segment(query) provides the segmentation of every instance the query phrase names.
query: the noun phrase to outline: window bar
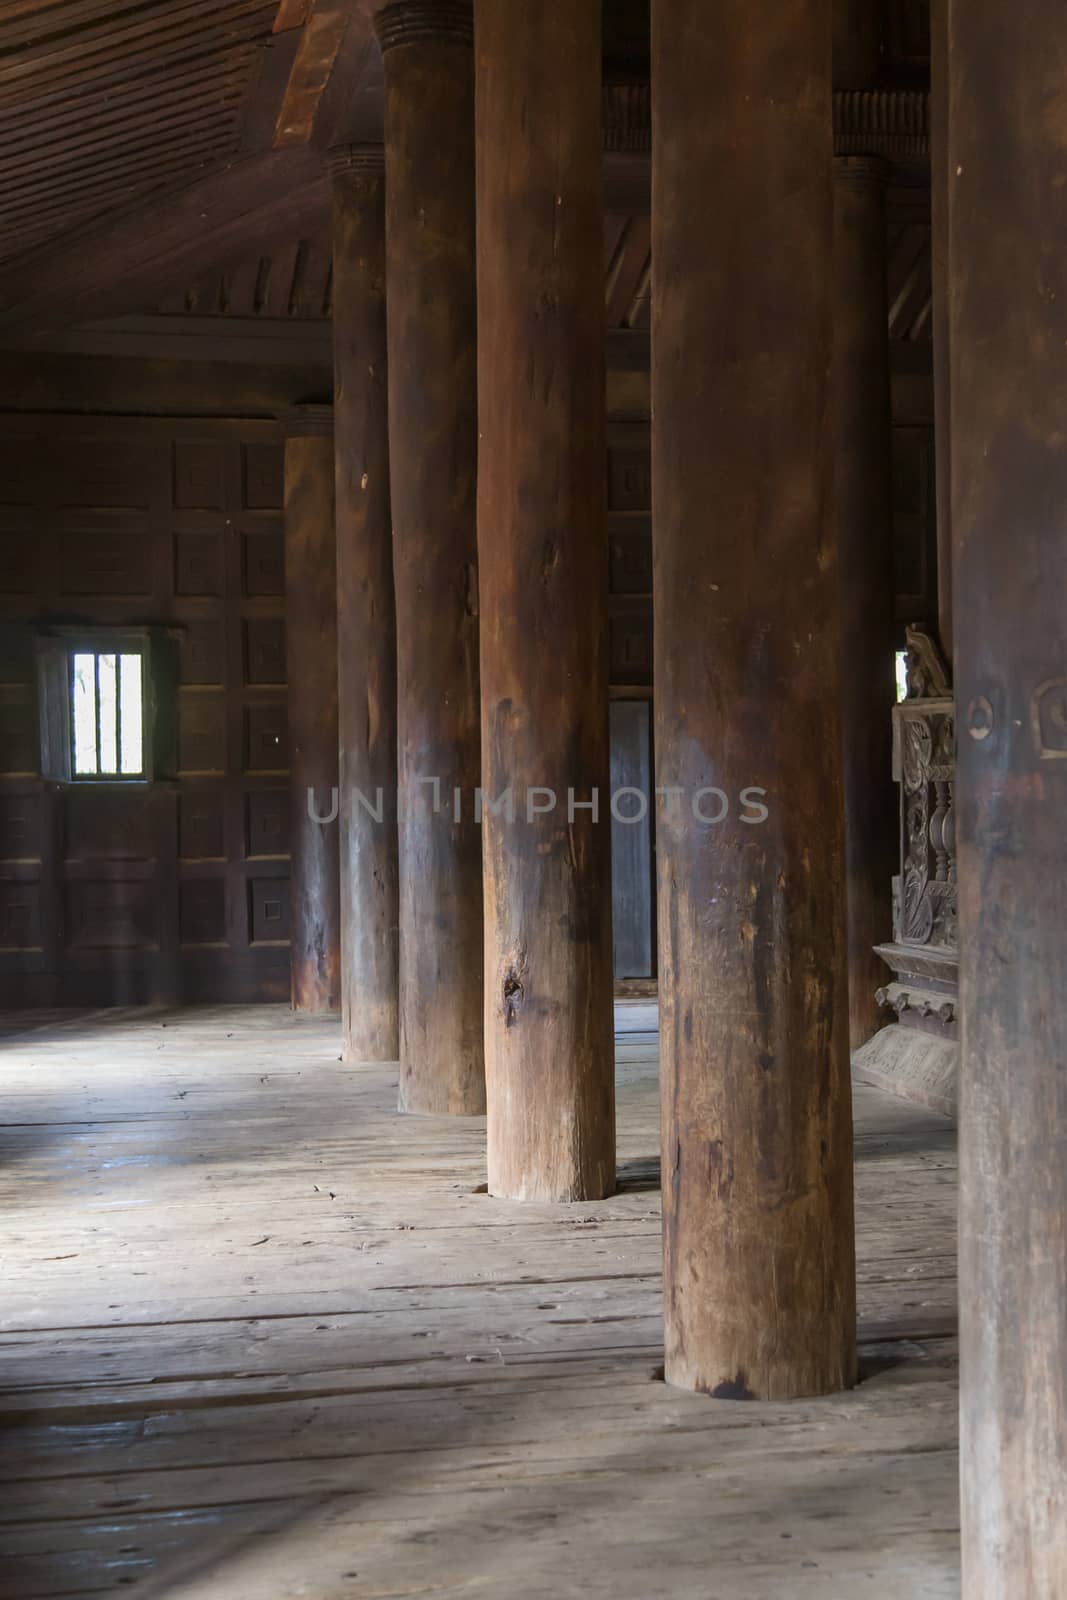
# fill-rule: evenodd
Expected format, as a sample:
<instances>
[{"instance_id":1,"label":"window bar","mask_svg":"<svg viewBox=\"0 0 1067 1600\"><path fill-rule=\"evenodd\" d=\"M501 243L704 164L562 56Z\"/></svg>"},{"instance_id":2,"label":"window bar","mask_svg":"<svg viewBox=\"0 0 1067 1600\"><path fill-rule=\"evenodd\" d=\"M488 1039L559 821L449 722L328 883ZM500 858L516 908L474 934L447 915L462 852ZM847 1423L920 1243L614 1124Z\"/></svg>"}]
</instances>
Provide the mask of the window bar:
<instances>
[{"instance_id":1,"label":"window bar","mask_svg":"<svg viewBox=\"0 0 1067 1600\"><path fill-rule=\"evenodd\" d=\"M122 709L122 664L123 658L120 649L116 649L115 658L115 758L116 776L120 778L124 775L123 770Z\"/></svg>"},{"instance_id":2,"label":"window bar","mask_svg":"<svg viewBox=\"0 0 1067 1600\"><path fill-rule=\"evenodd\" d=\"M101 716L102 688L100 666L101 656L95 651L93 657L95 689L95 727L96 733L95 768L97 777L102 776L102 735Z\"/></svg>"}]
</instances>

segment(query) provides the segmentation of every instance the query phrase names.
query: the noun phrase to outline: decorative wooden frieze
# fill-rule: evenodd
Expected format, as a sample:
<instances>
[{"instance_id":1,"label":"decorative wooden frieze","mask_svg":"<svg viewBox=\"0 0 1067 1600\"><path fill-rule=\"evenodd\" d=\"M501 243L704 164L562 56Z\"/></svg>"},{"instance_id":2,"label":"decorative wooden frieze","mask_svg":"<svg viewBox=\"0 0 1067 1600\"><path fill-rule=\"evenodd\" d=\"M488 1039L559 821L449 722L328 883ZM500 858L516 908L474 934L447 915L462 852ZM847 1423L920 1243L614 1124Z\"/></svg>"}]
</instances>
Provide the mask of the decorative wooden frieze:
<instances>
[{"instance_id":1,"label":"decorative wooden frieze","mask_svg":"<svg viewBox=\"0 0 1067 1600\"><path fill-rule=\"evenodd\" d=\"M623 84L604 84L603 93L603 147L606 152L651 154L651 92L649 83Z\"/></svg>"},{"instance_id":2,"label":"decorative wooden frieze","mask_svg":"<svg viewBox=\"0 0 1067 1600\"><path fill-rule=\"evenodd\" d=\"M950 699L904 701L894 709L894 775L902 790L902 861L894 923L895 940L902 944L937 947L955 952L957 947L957 903L954 798L955 762L955 731L954 702Z\"/></svg>"},{"instance_id":3,"label":"decorative wooden frieze","mask_svg":"<svg viewBox=\"0 0 1067 1600\"><path fill-rule=\"evenodd\" d=\"M348 177L380 181L384 179L385 169L384 144L370 142L339 145L330 148L326 156L327 167L334 178Z\"/></svg>"},{"instance_id":4,"label":"decorative wooden frieze","mask_svg":"<svg viewBox=\"0 0 1067 1600\"><path fill-rule=\"evenodd\" d=\"M374 25L382 52L417 41L426 40L473 45L473 0L394 0L376 14Z\"/></svg>"},{"instance_id":5,"label":"decorative wooden frieze","mask_svg":"<svg viewBox=\"0 0 1067 1600\"><path fill-rule=\"evenodd\" d=\"M900 161L929 159L929 95L924 92L890 90L886 91L840 91L833 95L834 154L838 156L874 155Z\"/></svg>"},{"instance_id":6,"label":"decorative wooden frieze","mask_svg":"<svg viewBox=\"0 0 1067 1600\"><path fill-rule=\"evenodd\" d=\"M958 943L955 823L955 705L946 667L933 641L921 629L907 629L908 698L893 708L893 770L900 789L900 871L893 884L893 942L874 947L894 976L877 994L878 1003L894 1014L897 1021L875 1034L852 1058L857 1076L950 1115L955 1113L958 1070Z\"/></svg>"}]
</instances>

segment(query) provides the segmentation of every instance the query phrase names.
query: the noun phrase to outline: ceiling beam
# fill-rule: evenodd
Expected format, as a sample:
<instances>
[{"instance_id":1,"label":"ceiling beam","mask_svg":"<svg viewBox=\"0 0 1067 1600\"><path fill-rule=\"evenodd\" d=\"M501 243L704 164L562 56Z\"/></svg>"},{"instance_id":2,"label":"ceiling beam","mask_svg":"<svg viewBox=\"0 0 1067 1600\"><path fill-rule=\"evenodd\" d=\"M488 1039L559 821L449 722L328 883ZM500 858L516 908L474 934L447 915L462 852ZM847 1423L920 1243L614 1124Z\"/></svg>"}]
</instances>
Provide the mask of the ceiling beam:
<instances>
[{"instance_id":1,"label":"ceiling beam","mask_svg":"<svg viewBox=\"0 0 1067 1600\"><path fill-rule=\"evenodd\" d=\"M371 19L381 0L312 0L275 128L274 143L278 148L297 143L314 144L319 148L363 138L382 138L383 95L372 91L368 105L364 80L368 67L378 55Z\"/></svg>"}]
</instances>

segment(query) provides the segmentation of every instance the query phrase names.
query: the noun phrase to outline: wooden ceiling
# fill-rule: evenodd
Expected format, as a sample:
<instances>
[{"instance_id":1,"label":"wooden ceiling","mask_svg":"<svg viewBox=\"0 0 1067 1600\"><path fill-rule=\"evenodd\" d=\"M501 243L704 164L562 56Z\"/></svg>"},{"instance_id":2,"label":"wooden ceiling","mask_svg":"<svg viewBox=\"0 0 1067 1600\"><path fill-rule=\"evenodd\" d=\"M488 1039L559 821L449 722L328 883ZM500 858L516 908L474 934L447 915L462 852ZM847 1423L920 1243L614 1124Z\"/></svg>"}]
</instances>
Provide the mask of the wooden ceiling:
<instances>
[{"instance_id":1,"label":"wooden ceiling","mask_svg":"<svg viewBox=\"0 0 1067 1600\"><path fill-rule=\"evenodd\" d=\"M160 314L315 321L328 319L332 313L330 236L325 231L309 239L295 240L274 250L245 259L228 269L209 273L198 283L168 297L154 308ZM612 214L605 219L605 296L608 326L614 330L647 331L649 316L650 270L650 220L647 214L624 216Z\"/></svg>"},{"instance_id":2,"label":"wooden ceiling","mask_svg":"<svg viewBox=\"0 0 1067 1600\"><path fill-rule=\"evenodd\" d=\"M245 115L277 12L277 0L2 0L0 20L0 259L10 258L167 187L185 183L202 170L222 162L241 150Z\"/></svg>"},{"instance_id":3,"label":"wooden ceiling","mask_svg":"<svg viewBox=\"0 0 1067 1600\"><path fill-rule=\"evenodd\" d=\"M377 0L0 0L0 325L18 340L77 323L159 307L217 315L321 319L329 314L328 252L325 247L327 192L319 154L332 143L381 136L382 74L371 22ZM649 271L647 218L648 148L634 136L646 122L650 0L604 0L605 138L608 203L606 290L609 327L640 332L647 327ZM928 27L928 0L887 0L884 60L890 81L913 68L922 74ZM921 308L905 300L897 315L921 336Z\"/></svg>"}]
</instances>

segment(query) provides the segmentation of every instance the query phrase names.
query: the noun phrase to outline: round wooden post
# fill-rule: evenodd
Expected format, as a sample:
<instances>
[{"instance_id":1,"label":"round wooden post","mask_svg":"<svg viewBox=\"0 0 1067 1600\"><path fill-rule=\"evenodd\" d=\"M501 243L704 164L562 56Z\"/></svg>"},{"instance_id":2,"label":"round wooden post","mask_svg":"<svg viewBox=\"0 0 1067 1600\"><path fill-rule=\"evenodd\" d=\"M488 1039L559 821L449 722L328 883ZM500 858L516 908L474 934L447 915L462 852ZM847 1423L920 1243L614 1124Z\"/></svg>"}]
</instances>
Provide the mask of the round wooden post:
<instances>
[{"instance_id":1,"label":"round wooden post","mask_svg":"<svg viewBox=\"0 0 1067 1600\"><path fill-rule=\"evenodd\" d=\"M1024 16L995 0L949 7L952 515L955 548L958 861L961 1001L960 1212L962 1591L967 1600L1056 1600L1067 1593L1067 689L1067 188L1064 16L1060 0L1030 0Z\"/></svg>"},{"instance_id":2,"label":"round wooden post","mask_svg":"<svg viewBox=\"0 0 1067 1600\"><path fill-rule=\"evenodd\" d=\"M607 666L607 548L599 5L596 0L477 0L480 452L478 525L481 584L486 907L486 1043L489 1189L496 1196L554 1201L596 1199L613 1191L615 1171Z\"/></svg>"},{"instance_id":3,"label":"round wooden post","mask_svg":"<svg viewBox=\"0 0 1067 1600\"><path fill-rule=\"evenodd\" d=\"M949 197L951 188L948 107L949 98L948 21L949 0L931 0L930 129L932 240L932 319L935 431L935 483L938 608L940 648L951 669L954 651L953 604L953 572L950 356L949 345Z\"/></svg>"},{"instance_id":4,"label":"round wooden post","mask_svg":"<svg viewBox=\"0 0 1067 1600\"><path fill-rule=\"evenodd\" d=\"M285 413L285 549L291 864L291 975L293 1009L311 1012L335 1011L340 1001L340 935L338 829L333 813L338 767L337 648L332 411L328 405L304 405Z\"/></svg>"},{"instance_id":5,"label":"round wooden post","mask_svg":"<svg viewBox=\"0 0 1067 1600\"><path fill-rule=\"evenodd\" d=\"M375 18L386 80L387 264L390 447L397 629L400 808L400 1108L409 1112L479 1114L485 1110L482 1010L482 844L473 806L480 773L476 495L477 433L472 12L468 0L396 0Z\"/></svg>"},{"instance_id":6,"label":"round wooden post","mask_svg":"<svg viewBox=\"0 0 1067 1600\"><path fill-rule=\"evenodd\" d=\"M844 785L847 886L850 1047L855 1051L873 1035L883 1019L874 993L886 982L886 969L873 947L892 937L892 879L899 862L898 804L892 774L892 706L896 697L893 654L896 633L891 508L889 360L886 277L885 163L875 157L842 157L835 160L834 317L834 489L841 582Z\"/></svg>"},{"instance_id":7,"label":"round wooden post","mask_svg":"<svg viewBox=\"0 0 1067 1600\"><path fill-rule=\"evenodd\" d=\"M784 9L772 0L653 0L653 481L657 783L664 792L658 818L666 1377L675 1384L726 1398L784 1398L835 1391L855 1380L855 1320L851 1110L847 1029L838 577L831 486L830 368L833 277L829 5L803 0Z\"/></svg>"},{"instance_id":8,"label":"round wooden post","mask_svg":"<svg viewBox=\"0 0 1067 1600\"><path fill-rule=\"evenodd\" d=\"M885 0L832 0L832 76L834 88L846 91L869 88L878 78L885 22Z\"/></svg>"},{"instance_id":9,"label":"round wooden post","mask_svg":"<svg viewBox=\"0 0 1067 1600\"><path fill-rule=\"evenodd\" d=\"M385 214L384 151L380 144L339 148L329 154L333 183L333 306L335 393L334 414L337 564L342 1010L346 1061L396 1060L399 1054L396 703L396 646L389 480L385 282Z\"/></svg>"}]
</instances>

